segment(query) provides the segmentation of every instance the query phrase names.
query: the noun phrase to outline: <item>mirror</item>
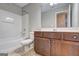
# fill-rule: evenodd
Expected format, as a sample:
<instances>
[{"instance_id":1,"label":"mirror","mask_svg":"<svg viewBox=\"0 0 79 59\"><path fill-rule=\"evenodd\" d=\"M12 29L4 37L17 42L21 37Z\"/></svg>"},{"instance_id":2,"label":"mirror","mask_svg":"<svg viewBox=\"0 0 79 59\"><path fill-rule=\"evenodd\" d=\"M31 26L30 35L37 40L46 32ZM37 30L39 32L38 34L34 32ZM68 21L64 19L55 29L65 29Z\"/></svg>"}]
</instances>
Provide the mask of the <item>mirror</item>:
<instances>
[{"instance_id":1,"label":"mirror","mask_svg":"<svg viewBox=\"0 0 79 59\"><path fill-rule=\"evenodd\" d=\"M78 27L79 26L78 21L79 23L78 18L78 10L79 6L78 8L79 4L78 3L74 3L72 4L68 3L64 3L52 4L51 5L48 3L44 3L43 5L42 3L41 10L41 20L42 28L65 28Z\"/></svg>"},{"instance_id":2,"label":"mirror","mask_svg":"<svg viewBox=\"0 0 79 59\"><path fill-rule=\"evenodd\" d=\"M59 28L62 27L67 27L67 25L68 13L66 11L62 11L60 12L56 12L55 15L56 25L58 26L55 26Z\"/></svg>"}]
</instances>

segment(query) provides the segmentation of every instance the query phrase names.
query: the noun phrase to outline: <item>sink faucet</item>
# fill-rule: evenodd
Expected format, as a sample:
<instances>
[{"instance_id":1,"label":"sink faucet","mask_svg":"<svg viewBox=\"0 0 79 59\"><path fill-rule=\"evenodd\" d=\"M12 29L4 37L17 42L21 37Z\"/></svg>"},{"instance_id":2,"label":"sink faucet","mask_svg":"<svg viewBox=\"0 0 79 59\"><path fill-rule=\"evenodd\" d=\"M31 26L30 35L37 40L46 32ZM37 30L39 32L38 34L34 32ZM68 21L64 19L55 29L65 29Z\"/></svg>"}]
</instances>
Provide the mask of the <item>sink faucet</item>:
<instances>
[{"instance_id":1,"label":"sink faucet","mask_svg":"<svg viewBox=\"0 0 79 59\"><path fill-rule=\"evenodd\" d=\"M53 30L54 31L56 31L55 27Z\"/></svg>"}]
</instances>

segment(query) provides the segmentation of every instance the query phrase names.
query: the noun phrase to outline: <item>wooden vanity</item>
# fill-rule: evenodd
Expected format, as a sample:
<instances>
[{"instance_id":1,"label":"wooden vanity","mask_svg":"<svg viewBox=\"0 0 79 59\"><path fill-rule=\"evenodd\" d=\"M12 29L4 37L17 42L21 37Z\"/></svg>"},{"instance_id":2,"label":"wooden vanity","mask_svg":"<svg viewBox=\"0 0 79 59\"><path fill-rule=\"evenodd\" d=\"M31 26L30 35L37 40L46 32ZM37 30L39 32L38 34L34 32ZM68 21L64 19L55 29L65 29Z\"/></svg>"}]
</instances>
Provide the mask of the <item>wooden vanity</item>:
<instances>
[{"instance_id":1,"label":"wooden vanity","mask_svg":"<svg viewBox=\"0 0 79 59\"><path fill-rule=\"evenodd\" d=\"M45 31L47 32L43 31L35 31L34 34L34 48L35 52L41 55L48 56L79 56L79 33L77 32L49 32Z\"/></svg>"}]
</instances>

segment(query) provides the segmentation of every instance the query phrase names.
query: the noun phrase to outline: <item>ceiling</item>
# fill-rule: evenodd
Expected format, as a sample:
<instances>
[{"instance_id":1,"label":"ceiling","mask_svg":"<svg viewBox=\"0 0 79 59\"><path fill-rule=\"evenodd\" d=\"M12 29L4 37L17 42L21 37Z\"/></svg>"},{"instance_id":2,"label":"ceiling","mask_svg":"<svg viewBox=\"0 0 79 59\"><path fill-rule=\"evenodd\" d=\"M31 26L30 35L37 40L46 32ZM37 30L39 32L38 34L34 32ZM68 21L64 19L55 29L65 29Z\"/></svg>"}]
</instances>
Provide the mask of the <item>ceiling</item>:
<instances>
[{"instance_id":1,"label":"ceiling","mask_svg":"<svg viewBox=\"0 0 79 59\"><path fill-rule=\"evenodd\" d=\"M49 10L52 10L52 8L56 8L62 6L64 6L64 4L55 4L52 6L51 7L49 3L42 3L41 6L41 12L45 12ZM15 3L16 5L22 8L23 7L26 5L30 4L28 3Z\"/></svg>"},{"instance_id":2,"label":"ceiling","mask_svg":"<svg viewBox=\"0 0 79 59\"><path fill-rule=\"evenodd\" d=\"M23 6L28 5L28 3L14 3L20 7L25 7Z\"/></svg>"},{"instance_id":3,"label":"ceiling","mask_svg":"<svg viewBox=\"0 0 79 59\"><path fill-rule=\"evenodd\" d=\"M41 6L42 12L44 12L51 9L51 5L50 7L48 3L42 3ZM23 7L26 5L30 4L28 3L15 3L16 5L22 8Z\"/></svg>"}]
</instances>

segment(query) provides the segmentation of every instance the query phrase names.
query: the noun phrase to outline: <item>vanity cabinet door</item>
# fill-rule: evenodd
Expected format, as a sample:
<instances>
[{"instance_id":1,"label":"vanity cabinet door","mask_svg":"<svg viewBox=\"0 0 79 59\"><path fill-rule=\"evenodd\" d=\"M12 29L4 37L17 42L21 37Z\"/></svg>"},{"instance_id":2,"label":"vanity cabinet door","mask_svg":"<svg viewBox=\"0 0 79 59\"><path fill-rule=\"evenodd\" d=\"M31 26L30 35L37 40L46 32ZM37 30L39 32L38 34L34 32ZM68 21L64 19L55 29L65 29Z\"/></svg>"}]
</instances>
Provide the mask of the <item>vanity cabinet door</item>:
<instances>
[{"instance_id":1,"label":"vanity cabinet door","mask_svg":"<svg viewBox=\"0 0 79 59\"><path fill-rule=\"evenodd\" d=\"M51 50L50 54L51 52L51 56L60 56L61 54L61 41L59 40L54 39L56 40L51 40L51 47L50 52Z\"/></svg>"},{"instance_id":2,"label":"vanity cabinet door","mask_svg":"<svg viewBox=\"0 0 79 59\"><path fill-rule=\"evenodd\" d=\"M67 56L79 56L79 42L66 41L63 41L62 44L62 48L61 52L62 50L62 55Z\"/></svg>"},{"instance_id":3,"label":"vanity cabinet door","mask_svg":"<svg viewBox=\"0 0 79 59\"><path fill-rule=\"evenodd\" d=\"M50 54L50 40L45 38L38 38L36 39L35 40L35 45L34 43L35 47L35 51L40 54L46 56L46 55L49 56Z\"/></svg>"},{"instance_id":4,"label":"vanity cabinet door","mask_svg":"<svg viewBox=\"0 0 79 59\"><path fill-rule=\"evenodd\" d=\"M61 41L59 40L55 40L55 55L57 56L61 56Z\"/></svg>"},{"instance_id":5,"label":"vanity cabinet door","mask_svg":"<svg viewBox=\"0 0 79 59\"><path fill-rule=\"evenodd\" d=\"M56 50L55 46L55 42L52 38L50 41L50 54L51 56L55 56L55 48Z\"/></svg>"}]
</instances>

